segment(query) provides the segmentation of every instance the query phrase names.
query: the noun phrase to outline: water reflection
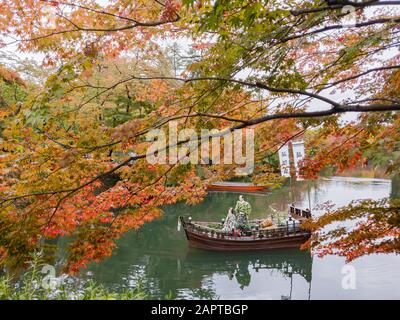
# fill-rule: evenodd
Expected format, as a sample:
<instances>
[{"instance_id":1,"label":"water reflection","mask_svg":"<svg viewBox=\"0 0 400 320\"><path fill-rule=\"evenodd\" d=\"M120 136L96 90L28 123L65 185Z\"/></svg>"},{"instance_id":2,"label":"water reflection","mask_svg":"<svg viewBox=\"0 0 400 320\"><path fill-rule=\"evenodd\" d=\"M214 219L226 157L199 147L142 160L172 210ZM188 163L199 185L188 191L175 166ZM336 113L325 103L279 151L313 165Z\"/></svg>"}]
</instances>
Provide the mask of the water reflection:
<instances>
[{"instance_id":1,"label":"water reflection","mask_svg":"<svg viewBox=\"0 0 400 320\"><path fill-rule=\"evenodd\" d=\"M235 284L242 290L249 288L253 277L258 274L267 274L275 271L278 277L292 280L293 275L299 275L309 284L311 284L312 270L312 259L310 253L305 251L300 251L296 249L291 249L287 250L277 250L261 253L215 253L211 252L207 253L199 250L191 250L184 261L184 271L195 276L200 280L218 275L218 277L227 279ZM269 283L266 282L266 291ZM286 290L281 292L285 294Z\"/></svg>"},{"instance_id":2,"label":"water reflection","mask_svg":"<svg viewBox=\"0 0 400 320\"><path fill-rule=\"evenodd\" d=\"M163 217L145 225L139 232L132 232L122 236L112 257L98 264L92 264L82 277L90 277L100 283L117 290L133 286L140 280L153 298L184 298L215 299L219 298L242 299L250 298L261 299L305 299L323 297L345 297L352 298L364 295L371 297L377 291L371 290L371 279L363 275L372 270L381 270L384 266L385 272L379 274L381 292L386 292L390 298L395 294L391 287L400 284L400 277L397 266L385 265L380 257L379 262L373 257L363 258L358 264L361 276L360 291L352 292L343 292L341 286L341 268L345 262L342 258L322 259L312 258L309 252L296 249L285 249L262 252L223 253L202 251L189 248L183 231L177 231L178 215L190 216L194 219L208 221L219 221L235 203L239 194L231 193L210 193L201 204L194 206L179 204L165 208ZM390 191L390 182L386 180L334 178L310 183L305 181L294 184L291 193L288 185L267 195L254 194L244 196L253 206L252 218L267 217L276 210L286 211L288 204L293 203L306 208L330 200L339 206L347 204L354 199L387 197ZM400 261L392 256L390 261Z\"/></svg>"}]
</instances>

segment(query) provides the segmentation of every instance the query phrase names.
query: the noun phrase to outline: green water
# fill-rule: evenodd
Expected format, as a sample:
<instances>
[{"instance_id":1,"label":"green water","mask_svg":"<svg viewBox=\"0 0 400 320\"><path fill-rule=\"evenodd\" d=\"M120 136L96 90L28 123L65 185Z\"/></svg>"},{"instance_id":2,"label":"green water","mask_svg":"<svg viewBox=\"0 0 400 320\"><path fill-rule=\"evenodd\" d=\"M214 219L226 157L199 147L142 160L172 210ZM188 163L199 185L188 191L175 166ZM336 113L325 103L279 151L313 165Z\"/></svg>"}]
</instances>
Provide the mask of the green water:
<instances>
[{"instance_id":1,"label":"green water","mask_svg":"<svg viewBox=\"0 0 400 320\"><path fill-rule=\"evenodd\" d=\"M81 274L81 278L90 278L115 290L119 290L136 285L137 281L141 281L153 299L169 297L183 299L199 298L205 299L309 299L342 298L346 299L361 298L400 298L400 257L393 255L373 255L362 258L352 263L356 272L356 289L345 290L342 286L344 259L336 257L315 258L310 253L294 249L277 250L264 252L222 253L208 252L189 248L183 230L177 231L178 215L190 216L195 220L218 221L225 216L229 208L235 205L239 194L233 193L210 193L202 203L196 206L190 206L179 204L165 208L165 214L160 218L146 225L137 232L128 233L121 238L113 256L100 263L93 264ZM343 178L337 177L329 180L322 180L312 183L300 182L293 186L291 194L289 187L285 187L266 195L244 195L253 207L252 218L269 217L275 210L284 211L291 202L304 208L313 207L329 200L339 206L347 204L354 199L388 197L392 191L390 181L386 180ZM321 213L317 211L312 212L316 215Z\"/></svg>"}]
</instances>

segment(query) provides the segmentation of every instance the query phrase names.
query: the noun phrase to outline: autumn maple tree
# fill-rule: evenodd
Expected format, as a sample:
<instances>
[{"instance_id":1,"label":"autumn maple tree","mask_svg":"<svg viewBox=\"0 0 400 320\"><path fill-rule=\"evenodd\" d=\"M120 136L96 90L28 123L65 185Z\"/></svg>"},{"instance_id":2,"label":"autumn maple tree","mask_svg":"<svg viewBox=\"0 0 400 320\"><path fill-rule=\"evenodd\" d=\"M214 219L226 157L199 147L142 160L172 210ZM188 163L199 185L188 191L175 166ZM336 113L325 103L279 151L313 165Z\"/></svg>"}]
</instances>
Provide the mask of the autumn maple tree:
<instances>
[{"instance_id":1,"label":"autumn maple tree","mask_svg":"<svg viewBox=\"0 0 400 320\"><path fill-rule=\"evenodd\" d=\"M309 151L302 170L304 178L316 178L321 170L329 166L339 171L366 161L387 166L391 174L398 174L399 162L400 56L398 50L400 37L398 1L284 1L128 0L95 1L5 0L0 8L1 48L37 55L47 79L25 84L12 65L1 67L1 99L0 230L0 263L12 266L23 265L29 258L29 253L46 244L46 240L60 236L71 236L66 270L75 272L88 263L110 255L119 236L161 215L161 206L183 201L193 205L203 200L206 186L211 182L232 177L236 173L233 165L195 165L182 163L151 165L146 160L147 142L144 135L152 130L168 128L170 121L177 121L180 129L237 129L256 128L256 168L253 181L276 187L282 182L275 158L278 149L289 140L300 136L306 139ZM361 202L322 217L308 226L315 231L310 245L321 254L336 253L352 258L374 252L399 252L399 210L396 201L383 200L379 202ZM362 220L355 229L325 232L323 227L335 221L354 218ZM345 113L357 114L354 121L342 122ZM173 42L183 42L189 49L179 51ZM350 16L356 19L354 25L342 20ZM353 11L343 10L346 5L353 5Z\"/></svg>"}]
</instances>

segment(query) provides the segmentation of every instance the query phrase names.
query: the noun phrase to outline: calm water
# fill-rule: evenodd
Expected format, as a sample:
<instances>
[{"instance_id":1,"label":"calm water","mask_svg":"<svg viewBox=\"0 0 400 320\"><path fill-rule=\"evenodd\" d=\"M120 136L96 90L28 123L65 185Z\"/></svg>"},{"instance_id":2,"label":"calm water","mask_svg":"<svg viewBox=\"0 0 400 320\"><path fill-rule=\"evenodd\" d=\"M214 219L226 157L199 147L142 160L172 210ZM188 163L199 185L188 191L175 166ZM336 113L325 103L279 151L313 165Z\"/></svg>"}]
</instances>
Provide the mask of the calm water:
<instances>
[{"instance_id":1,"label":"calm water","mask_svg":"<svg viewBox=\"0 0 400 320\"><path fill-rule=\"evenodd\" d=\"M352 263L356 271L356 290L346 290L341 287L344 258L330 256L323 258L311 257L310 253L294 249L249 253L214 253L189 248L183 230L177 231L178 215L190 216L196 220L217 221L224 217L229 208L235 204L239 194L231 193L210 193L201 205L191 207L181 204L166 208L163 217L146 225L138 232L131 232L122 237L112 257L100 263L91 265L81 276L85 278L91 278L117 291L135 285L139 279L150 292L150 296L155 299L169 297L177 298L224 299L354 299L385 299L400 298L400 256L392 255L374 255L361 258ZM335 177L331 179L314 182L300 182L295 185L291 194L286 186L267 195L245 195L253 207L252 218L267 217L275 210L285 211L292 200L297 205L305 208L323 203L329 200L341 207L354 199L371 198L375 199L389 196L392 192L390 180L378 180ZM312 213L318 216L318 210Z\"/></svg>"}]
</instances>

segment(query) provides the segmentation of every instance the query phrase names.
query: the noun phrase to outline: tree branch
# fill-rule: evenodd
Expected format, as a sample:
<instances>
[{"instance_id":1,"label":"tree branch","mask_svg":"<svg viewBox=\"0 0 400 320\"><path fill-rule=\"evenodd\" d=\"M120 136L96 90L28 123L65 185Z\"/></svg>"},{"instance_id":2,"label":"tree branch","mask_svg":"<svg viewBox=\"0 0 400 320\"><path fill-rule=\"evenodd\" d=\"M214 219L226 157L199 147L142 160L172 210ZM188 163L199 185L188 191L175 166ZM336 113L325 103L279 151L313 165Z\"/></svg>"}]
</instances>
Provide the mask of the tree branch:
<instances>
[{"instance_id":1,"label":"tree branch","mask_svg":"<svg viewBox=\"0 0 400 320\"><path fill-rule=\"evenodd\" d=\"M247 128L261 123L273 120L284 119L314 118L331 116L332 115L349 112L372 112L395 111L400 111L400 104L392 105L377 104L375 105L364 105L342 106L321 111L305 112L286 113L267 115L246 121L245 123L232 127L211 135L206 138L222 137L236 130ZM60 199L62 201L69 196L73 194L100 179L108 175L117 171L131 162L140 159L146 158L147 155L154 155L158 152L162 152L192 141L202 141L205 137L197 137L197 139L188 139L179 141L175 144L169 145L161 149L148 154L141 154L130 157L111 169L100 174L92 178L86 182L74 188L68 189L50 191L46 191L34 193L3 199L0 204L23 198L43 195L68 193Z\"/></svg>"},{"instance_id":2,"label":"tree branch","mask_svg":"<svg viewBox=\"0 0 400 320\"><path fill-rule=\"evenodd\" d=\"M358 3L356 2L352 3L348 3L338 4L321 7L303 9L293 10L290 11L292 15L297 16L304 14L315 13L328 10L335 10L340 9L347 5L350 5L356 8L362 8L374 6L400 5L400 1L382 1L370 0L372 1Z\"/></svg>"}]
</instances>

